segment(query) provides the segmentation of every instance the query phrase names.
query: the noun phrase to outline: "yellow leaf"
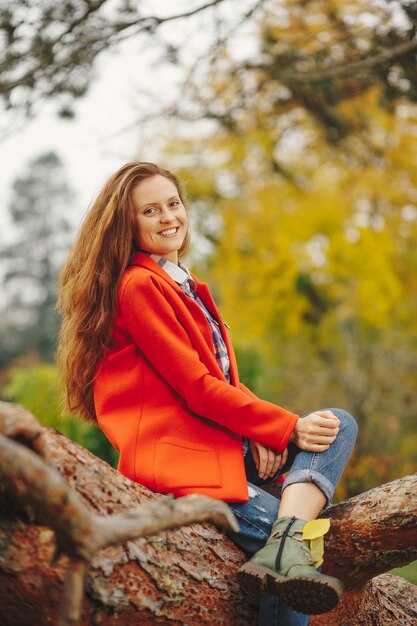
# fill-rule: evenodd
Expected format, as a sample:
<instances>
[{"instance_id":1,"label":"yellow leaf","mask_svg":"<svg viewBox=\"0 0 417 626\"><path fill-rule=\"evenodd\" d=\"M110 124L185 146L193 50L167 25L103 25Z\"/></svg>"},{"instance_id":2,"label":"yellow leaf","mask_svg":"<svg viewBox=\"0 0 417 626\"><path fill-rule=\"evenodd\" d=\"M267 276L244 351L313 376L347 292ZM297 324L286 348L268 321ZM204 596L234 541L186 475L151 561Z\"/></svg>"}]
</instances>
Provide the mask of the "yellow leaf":
<instances>
[{"instance_id":1,"label":"yellow leaf","mask_svg":"<svg viewBox=\"0 0 417 626\"><path fill-rule=\"evenodd\" d=\"M328 531L330 527L330 519L317 519L309 522L304 526L303 533L303 540L309 540L311 555L316 569L323 563L324 543L323 537Z\"/></svg>"},{"instance_id":2,"label":"yellow leaf","mask_svg":"<svg viewBox=\"0 0 417 626\"><path fill-rule=\"evenodd\" d=\"M303 530L303 540L312 540L321 537L327 533L330 527L330 521L327 517L327 519L318 519L307 522Z\"/></svg>"}]
</instances>

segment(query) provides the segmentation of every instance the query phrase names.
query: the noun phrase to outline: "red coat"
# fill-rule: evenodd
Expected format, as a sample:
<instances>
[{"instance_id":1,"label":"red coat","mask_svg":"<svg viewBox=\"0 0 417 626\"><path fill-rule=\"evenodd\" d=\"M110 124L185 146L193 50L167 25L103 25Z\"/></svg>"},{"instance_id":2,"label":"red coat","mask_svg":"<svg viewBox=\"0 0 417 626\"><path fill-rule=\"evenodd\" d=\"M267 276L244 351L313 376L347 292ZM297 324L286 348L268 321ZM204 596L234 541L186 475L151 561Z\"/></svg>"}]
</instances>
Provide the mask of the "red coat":
<instances>
[{"instance_id":1,"label":"red coat","mask_svg":"<svg viewBox=\"0 0 417 626\"><path fill-rule=\"evenodd\" d=\"M119 469L123 474L155 491L180 496L192 493L199 493L227 501L248 501L248 492L242 453L242 435L281 451L286 447L298 416L259 398L239 382L236 362L230 338L206 284L196 282L197 294L218 321L229 353L232 384L227 382L216 361L209 324L201 309L160 266L145 254L137 252L132 265L128 267L121 280L119 290L119 311L114 324L112 343L97 371L94 387L95 406L99 425L120 453Z\"/></svg>"}]
</instances>

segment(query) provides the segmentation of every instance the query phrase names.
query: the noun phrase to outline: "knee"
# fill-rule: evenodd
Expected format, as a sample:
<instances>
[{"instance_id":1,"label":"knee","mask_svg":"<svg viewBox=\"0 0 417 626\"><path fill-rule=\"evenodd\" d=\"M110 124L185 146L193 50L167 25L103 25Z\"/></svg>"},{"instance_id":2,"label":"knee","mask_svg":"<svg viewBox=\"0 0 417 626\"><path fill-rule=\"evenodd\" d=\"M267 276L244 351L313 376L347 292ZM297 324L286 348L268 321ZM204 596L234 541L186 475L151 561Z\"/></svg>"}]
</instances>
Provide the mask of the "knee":
<instances>
[{"instance_id":1,"label":"knee","mask_svg":"<svg viewBox=\"0 0 417 626\"><path fill-rule=\"evenodd\" d=\"M339 434L344 433L348 437L354 442L356 440L358 432L358 427L357 423L355 419L351 414L346 411L342 409L336 408L329 409L339 418L340 422L340 429Z\"/></svg>"}]
</instances>

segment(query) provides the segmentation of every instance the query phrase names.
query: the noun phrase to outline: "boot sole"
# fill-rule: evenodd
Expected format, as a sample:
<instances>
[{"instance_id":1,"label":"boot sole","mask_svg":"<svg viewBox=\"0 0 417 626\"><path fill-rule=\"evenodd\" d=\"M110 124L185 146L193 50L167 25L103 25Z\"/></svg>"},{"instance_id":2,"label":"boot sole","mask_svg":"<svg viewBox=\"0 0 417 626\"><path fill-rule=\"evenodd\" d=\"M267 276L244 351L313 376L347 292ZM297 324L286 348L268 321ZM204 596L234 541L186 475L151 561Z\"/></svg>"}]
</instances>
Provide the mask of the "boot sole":
<instances>
[{"instance_id":1,"label":"boot sole","mask_svg":"<svg viewBox=\"0 0 417 626\"><path fill-rule=\"evenodd\" d=\"M244 593L252 599L270 595L278 597L285 604L294 610L309 615L314 615L327 612L336 607L343 593L343 587L337 579L330 577L313 577L301 576L285 577L263 566L249 562L241 567L237 574L238 583Z\"/></svg>"}]
</instances>

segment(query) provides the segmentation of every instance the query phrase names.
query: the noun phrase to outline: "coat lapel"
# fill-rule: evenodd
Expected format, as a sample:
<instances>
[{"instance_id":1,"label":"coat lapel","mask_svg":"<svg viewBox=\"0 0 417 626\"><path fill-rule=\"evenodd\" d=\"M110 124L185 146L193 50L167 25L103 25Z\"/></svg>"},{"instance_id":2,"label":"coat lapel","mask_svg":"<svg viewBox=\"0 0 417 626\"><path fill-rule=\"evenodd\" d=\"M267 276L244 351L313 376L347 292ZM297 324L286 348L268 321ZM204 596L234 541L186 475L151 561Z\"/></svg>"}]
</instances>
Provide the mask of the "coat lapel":
<instances>
[{"instance_id":1,"label":"coat lapel","mask_svg":"<svg viewBox=\"0 0 417 626\"><path fill-rule=\"evenodd\" d=\"M165 270L148 255L142 252L136 252L130 265L136 265L140 267L143 267L156 274L162 278L166 281L180 294L184 293L180 286L177 284Z\"/></svg>"},{"instance_id":2,"label":"coat lapel","mask_svg":"<svg viewBox=\"0 0 417 626\"><path fill-rule=\"evenodd\" d=\"M199 283L198 279L193 274L192 277L196 284L196 292L206 307L215 317L219 323L229 356L230 362L230 373L233 384L238 386L238 370L233 348L229 334L220 315L207 284L203 283ZM183 290L169 275L165 270L148 255L142 252L137 252L134 256L131 264L143 267L156 274L168 282L171 286L185 302L189 302L189 297L185 294ZM203 318L204 326L208 327L208 323L203 313L197 303L193 302L201 318ZM208 335L211 342L211 330Z\"/></svg>"}]
</instances>

